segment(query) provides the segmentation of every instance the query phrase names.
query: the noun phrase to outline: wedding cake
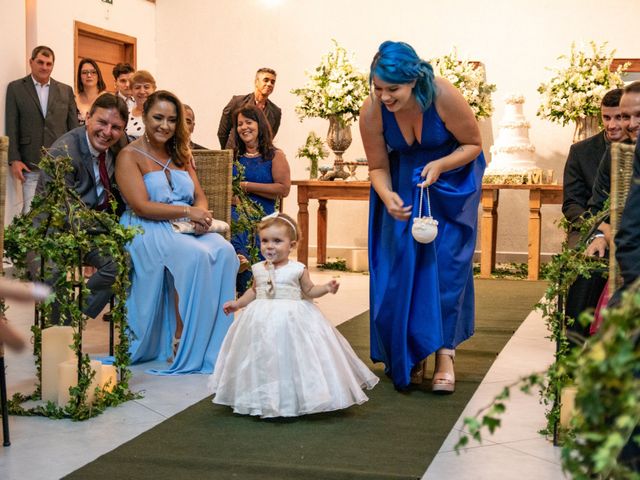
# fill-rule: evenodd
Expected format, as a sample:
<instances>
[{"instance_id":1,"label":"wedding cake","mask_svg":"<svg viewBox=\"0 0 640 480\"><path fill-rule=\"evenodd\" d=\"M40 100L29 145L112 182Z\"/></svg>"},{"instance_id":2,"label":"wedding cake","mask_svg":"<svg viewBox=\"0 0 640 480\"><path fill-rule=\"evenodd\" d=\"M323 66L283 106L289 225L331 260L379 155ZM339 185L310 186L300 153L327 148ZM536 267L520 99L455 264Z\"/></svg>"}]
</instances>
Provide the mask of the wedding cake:
<instances>
[{"instance_id":1,"label":"wedding cake","mask_svg":"<svg viewBox=\"0 0 640 480\"><path fill-rule=\"evenodd\" d=\"M531 183L530 173L538 170L535 164L534 157L535 148L529 140L529 132L530 124L526 120L523 114L524 97L520 95L510 95L505 98L505 108L503 118L499 125L499 130L495 144L490 148L492 159L485 172L484 183Z\"/></svg>"}]
</instances>

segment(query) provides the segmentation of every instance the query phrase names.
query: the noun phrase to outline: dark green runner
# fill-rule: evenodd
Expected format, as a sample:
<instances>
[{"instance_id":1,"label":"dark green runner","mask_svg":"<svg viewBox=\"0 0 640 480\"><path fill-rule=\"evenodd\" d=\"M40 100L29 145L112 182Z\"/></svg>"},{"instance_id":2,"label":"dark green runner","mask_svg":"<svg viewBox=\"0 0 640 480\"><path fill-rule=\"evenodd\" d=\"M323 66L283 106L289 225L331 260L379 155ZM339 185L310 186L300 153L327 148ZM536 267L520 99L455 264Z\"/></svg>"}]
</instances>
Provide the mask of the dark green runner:
<instances>
[{"instance_id":1,"label":"dark green runner","mask_svg":"<svg viewBox=\"0 0 640 480\"><path fill-rule=\"evenodd\" d=\"M459 348L456 360L456 393L451 396L437 396L428 392L428 384L406 393L397 393L379 364L372 368L382 381L368 394L371 401L345 411L281 420L262 420L233 414L230 408L212 404L207 398L69 475L69 479L115 479L120 478L169 480L188 479L351 479L417 479L421 477L497 355L543 294L546 284L542 282L499 280L476 280L476 335ZM368 360L369 336L368 313L363 313L339 327L361 358ZM434 367L430 357L429 370Z\"/></svg>"}]
</instances>

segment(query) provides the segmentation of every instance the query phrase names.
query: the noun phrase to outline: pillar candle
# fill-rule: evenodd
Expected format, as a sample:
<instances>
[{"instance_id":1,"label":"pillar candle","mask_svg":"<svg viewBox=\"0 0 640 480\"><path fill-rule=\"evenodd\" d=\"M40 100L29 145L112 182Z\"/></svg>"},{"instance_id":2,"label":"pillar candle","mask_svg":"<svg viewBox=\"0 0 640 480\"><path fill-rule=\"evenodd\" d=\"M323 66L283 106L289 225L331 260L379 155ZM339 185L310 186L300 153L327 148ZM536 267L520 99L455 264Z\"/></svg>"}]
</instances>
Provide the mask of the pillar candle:
<instances>
[{"instance_id":1,"label":"pillar candle","mask_svg":"<svg viewBox=\"0 0 640 480\"><path fill-rule=\"evenodd\" d=\"M560 426L567 428L569 427L570 420L575 408L575 399L577 392L577 388L573 386L562 388L561 397L560 422Z\"/></svg>"},{"instance_id":2,"label":"pillar candle","mask_svg":"<svg viewBox=\"0 0 640 480\"><path fill-rule=\"evenodd\" d=\"M59 407L63 407L69 402L70 398L69 388L77 385L77 377L78 369L77 360L61 362L58 366L58 381L58 396L57 401ZM93 403L95 399L95 388L99 386L101 381L102 365L100 361L94 360L90 360L90 369L96 373L87 392L87 403Z\"/></svg>"},{"instance_id":3,"label":"pillar candle","mask_svg":"<svg viewBox=\"0 0 640 480\"><path fill-rule=\"evenodd\" d=\"M117 370L115 365L109 365L101 364L101 372L100 387L104 389L106 387L107 391L112 392L114 389L117 382Z\"/></svg>"},{"instance_id":4,"label":"pillar candle","mask_svg":"<svg viewBox=\"0 0 640 480\"><path fill-rule=\"evenodd\" d=\"M58 364L67 361L75 361L76 357L75 353L72 349L73 339L73 328L69 326L53 326L42 330L42 377L41 387L43 400L56 402L58 399Z\"/></svg>"}]
</instances>

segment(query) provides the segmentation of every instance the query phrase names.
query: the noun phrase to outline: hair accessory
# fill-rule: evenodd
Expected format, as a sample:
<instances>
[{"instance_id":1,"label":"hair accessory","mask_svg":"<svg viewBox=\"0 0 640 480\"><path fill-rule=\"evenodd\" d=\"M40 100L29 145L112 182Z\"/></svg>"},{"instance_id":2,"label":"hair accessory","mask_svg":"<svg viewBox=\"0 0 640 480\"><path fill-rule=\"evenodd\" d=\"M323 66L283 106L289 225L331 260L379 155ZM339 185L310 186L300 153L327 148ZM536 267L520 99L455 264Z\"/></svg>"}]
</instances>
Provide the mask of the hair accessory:
<instances>
[{"instance_id":1,"label":"hair accessory","mask_svg":"<svg viewBox=\"0 0 640 480\"><path fill-rule=\"evenodd\" d=\"M414 218L411 232L414 238L417 242L426 244L431 242L436 238L438 231L438 221L431 216L431 211L429 190L429 186L426 186L427 196L427 208L428 216L424 217L422 215L422 209L423 195L425 187L424 181L421 186L420 197L419 212L418 217Z\"/></svg>"},{"instance_id":2,"label":"hair accessory","mask_svg":"<svg viewBox=\"0 0 640 480\"><path fill-rule=\"evenodd\" d=\"M265 221L271 219L279 219L285 222L291 226L293 230L295 237L293 240L297 240L297 229L294 223L289 220L285 217L279 216L279 211L278 213L277 211L262 218L261 221Z\"/></svg>"}]
</instances>

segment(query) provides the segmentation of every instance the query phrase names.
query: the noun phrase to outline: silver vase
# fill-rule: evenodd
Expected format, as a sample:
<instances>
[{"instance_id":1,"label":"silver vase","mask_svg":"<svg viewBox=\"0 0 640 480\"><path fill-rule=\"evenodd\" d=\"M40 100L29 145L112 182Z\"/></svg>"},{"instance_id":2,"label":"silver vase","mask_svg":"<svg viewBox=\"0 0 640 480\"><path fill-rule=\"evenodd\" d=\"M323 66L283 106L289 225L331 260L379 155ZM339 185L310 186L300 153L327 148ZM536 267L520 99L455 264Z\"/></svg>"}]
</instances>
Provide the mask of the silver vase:
<instances>
[{"instance_id":1,"label":"silver vase","mask_svg":"<svg viewBox=\"0 0 640 480\"><path fill-rule=\"evenodd\" d=\"M334 154L334 160L333 179L338 178L345 179L349 177L349 175L344 169L342 155L352 142L351 127L343 122L340 116L329 116L329 128L326 141L327 144Z\"/></svg>"},{"instance_id":2,"label":"silver vase","mask_svg":"<svg viewBox=\"0 0 640 480\"><path fill-rule=\"evenodd\" d=\"M576 125L573 138L573 143L576 143L592 136L596 134L600 131L600 121L599 117L595 116L586 116L588 117L578 118L575 121Z\"/></svg>"}]
</instances>

